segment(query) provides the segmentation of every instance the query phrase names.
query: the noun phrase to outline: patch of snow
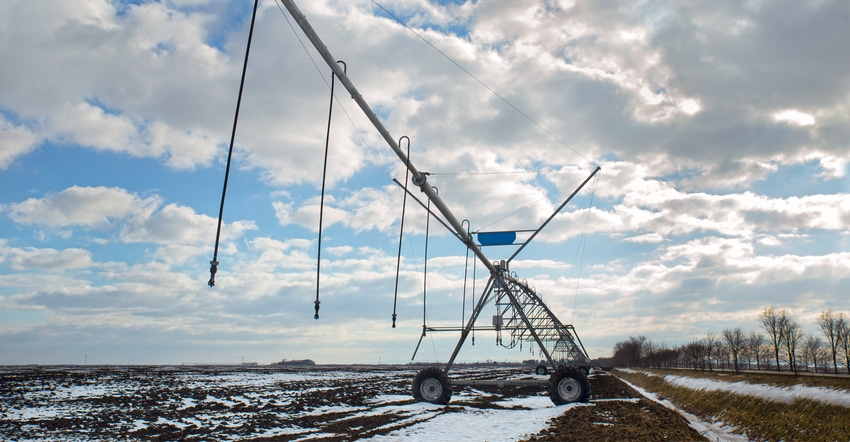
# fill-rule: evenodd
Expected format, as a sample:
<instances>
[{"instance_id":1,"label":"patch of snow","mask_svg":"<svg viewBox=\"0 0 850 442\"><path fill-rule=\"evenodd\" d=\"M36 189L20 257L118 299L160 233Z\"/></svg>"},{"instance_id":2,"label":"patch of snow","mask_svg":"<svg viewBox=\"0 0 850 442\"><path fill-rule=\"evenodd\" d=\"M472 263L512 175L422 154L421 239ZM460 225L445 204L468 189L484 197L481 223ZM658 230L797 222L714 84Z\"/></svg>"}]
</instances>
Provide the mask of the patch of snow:
<instances>
[{"instance_id":1,"label":"patch of snow","mask_svg":"<svg viewBox=\"0 0 850 442\"><path fill-rule=\"evenodd\" d=\"M355 411L364 410L368 408L362 407L356 407L345 405L337 405L335 406L323 406L314 408L314 409L305 411L301 413L304 416L319 416L328 414L345 413L349 413Z\"/></svg>"},{"instance_id":2,"label":"patch of snow","mask_svg":"<svg viewBox=\"0 0 850 442\"><path fill-rule=\"evenodd\" d=\"M789 387L779 387L761 384L755 384L744 382L729 382L681 376L667 375L663 379L670 384L696 390L709 391L721 391L763 399L776 402L789 403L799 399L810 400L846 407L850 407L850 392L842 391L821 387L812 387L801 385L796 385Z\"/></svg>"},{"instance_id":3,"label":"patch of snow","mask_svg":"<svg viewBox=\"0 0 850 442\"><path fill-rule=\"evenodd\" d=\"M5 414L4 418L11 420L26 420L57 417L59 414L58 410L47 408L35 408L29 407L18 410L12 409L4 410Z\"/></svg>"},{"instance_id":4,"label":"patch of snow","mask_svg":"<svg viewBox=\"0 0 850 442\"><path fill-rule=\"evenodd\" d=\"M202 421L198 419L190 417L186 417L181 419L187 424L187 426L192 425L199 427L201 427L206 424Z\"/></svg>"},{"instance_id":5,"label":"patch of snow","mask_svg":"<svg viewBox=\"0 0 850 442\"><path fill-rule=\"evenodd\" d=\"M406 401L411 401L411 395L389 394L381 394L369 399L364 402L371 404L377 404L394 403Z\"/></svg>"},{"instance_id":6,"label":"patch of snow","mask_svg":"<svg viewBox=\"0 0 850 442\"><path fill-rule=\"evenodd\" d=\"M537 409L550 408L555 407L548 396L534 396L532 397L524 397L518 398L514 397L505 399L505 400L494 402L495 404L509 408L517 406L528 408Z\"/></svg>"},{"instance_id":7,"label":"patch of snow","mask_svg":"<svg viewBox=\"0 0 850 442\"><path fill-rule=\"evenodd\" d=\"M416 441L457 440L482 440L482 429L487 429L487 442L509 442L523 439L537 433L547 426L549 420L562 414L578 404L555 406L546 397L527 397L502 403L530 408L526 410L508 409L488 409L484 410L470 407L446 407L420 403L409 406L420 408L434 412L432 417L404 428L365 440L382 441L393 441L397 440Z\"/></svg>"},{"instance_id":8,"label":"patch of snow","mask_svg":"<svg viewBox=\"0 0 850 442\"><path fill-rule=\"evenodd\" d=\"M196 405L196 401L192 398L182 398L182 400L183 406L178 409L182 410L193 407Z\"/></svg>"},{"instance_id":9,"label":"patch of snow","mask_svg":"<svg viewBox=\"0 0 850 442\"><path fill-rule=\"evenodd\" d=\"M159 416L156 422L157 425L161 425L163 424L173 426L182 429L186 428L189 424L179 421L169 419Z\"/></svg>"},{"instance_id":10,"label":"patch of snow","mask_svg":"<svg viewBox=\"0 0 850 442\"><path fill-rule=\"evenodd\" d=\"M218 403L223 405L229 408L232 408L235 404L236 406L236 402L230 400L217 398L209 395L205 398L204 402L214 403Z\"/></svg>"}]
</instances>

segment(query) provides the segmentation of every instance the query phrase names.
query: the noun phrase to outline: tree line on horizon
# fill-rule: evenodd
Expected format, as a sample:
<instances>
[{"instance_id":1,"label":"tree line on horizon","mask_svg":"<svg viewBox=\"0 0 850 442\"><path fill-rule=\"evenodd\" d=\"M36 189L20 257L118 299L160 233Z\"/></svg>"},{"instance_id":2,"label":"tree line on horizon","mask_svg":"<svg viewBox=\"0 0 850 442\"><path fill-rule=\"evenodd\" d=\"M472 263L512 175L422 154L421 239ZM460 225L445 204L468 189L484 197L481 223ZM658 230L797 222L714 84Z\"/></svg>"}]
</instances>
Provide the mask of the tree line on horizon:
<instances>
[{"instance_id":1,"label":"tree line on horizon","mask_svg":"<svg viewBox=\"0 0 850 442\"><path fill-rule=\"evenodd\" d=\"M752 370L793 371L796 375L799 371L832 372L837 375L841 364L850 375L850 318L843 312L836 313L829 309L822 312L817 321L818 333L807 334L801 325L784 309L778 310L771 306L764 309L758 318L761 331L745 332L740 326L723 330L720 334L710 332L678 347L670 347L641 335L615 343L613 357L596 361L601 365L612 365L621 367L668 368L690 368L704 371L718 369L739 371L743 369Z\"/></svg>"}]
</instances>

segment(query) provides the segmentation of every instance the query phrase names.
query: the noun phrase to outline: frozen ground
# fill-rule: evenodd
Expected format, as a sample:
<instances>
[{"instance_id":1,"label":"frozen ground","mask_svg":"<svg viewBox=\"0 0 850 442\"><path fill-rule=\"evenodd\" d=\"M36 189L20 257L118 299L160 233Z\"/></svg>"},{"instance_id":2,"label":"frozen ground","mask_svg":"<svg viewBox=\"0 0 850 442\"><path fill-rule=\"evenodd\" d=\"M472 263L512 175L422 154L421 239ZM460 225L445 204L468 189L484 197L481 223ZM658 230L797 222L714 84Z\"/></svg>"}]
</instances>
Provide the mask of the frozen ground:
<instances>
[{"instance_id":1,"label":"frozen ground","mask_svg":"<svg viewBox=\"0 0 850 442\"><path fill-rule=\"evenodd\" d=\"M635 416L654 416L645 403L613 376L591 377L596 398L590 403L554 407L543 387L457 387L448 407L413 402L410 390L416 367L320 367L307 369L268 367L247 368L239 367L47 367L0 368L0 440L239 440L324 440L514 441L528 439L551 427L550 440L562 440L563 431L569 431L570 439L583 440L582 435L599 435L595 427L611 430L633 427ZM453 378L532 377L527 369L500 367L478 367L453 369ZM568 421L567 427L556 427L554 421L568 417L580 409L588 421L576 427L579 417ZM650 432L653 424L644 418L643 428ZM658 428L671 428L668 421Z\"/></svg>"}]
</instances>

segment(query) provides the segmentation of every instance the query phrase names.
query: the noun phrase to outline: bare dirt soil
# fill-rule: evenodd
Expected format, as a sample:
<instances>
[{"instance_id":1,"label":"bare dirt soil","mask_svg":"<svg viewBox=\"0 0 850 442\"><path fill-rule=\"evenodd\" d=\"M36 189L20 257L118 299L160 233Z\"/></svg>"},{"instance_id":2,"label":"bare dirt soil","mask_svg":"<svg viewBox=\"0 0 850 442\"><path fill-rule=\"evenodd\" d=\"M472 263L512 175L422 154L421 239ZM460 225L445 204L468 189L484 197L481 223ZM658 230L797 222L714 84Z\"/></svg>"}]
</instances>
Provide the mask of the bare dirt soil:
<instances>
[{"instance_id":1,"label":"bare dirt soil","mask_svg":"<svg viewBox=\"0 0 850 442\"><path fill-rule=\"evenodd\" d=\"M687 420L678 413L642 396L627 384L610 374L599 374L590 377L594 399L590 401L590 406L573 408L551 421L550 427L529 440L534 441L597 441L601 442L614 441L702 441L707 440L687 424Z\"/></svg>"},{"instance_id":2,"label":"bare dirt soil","mask_svg":"<svg viewBox=\"0 0 850 442\"><path fill-rule=\"evenodd\" d=\"M416 367L385 367L235 368L164 367L36 368L0 369L0 440L230 440L283 441L305 439L327 441L355 440L387 434L447 413L465 413L471 408L483 411L524 409L520 406L506 406L506 399L546 395L545 389L534 387L456 387L452 400L447 407L412 408L411 384ZM564 407L565 412L549 422L551 426L529 439L534 441L673 440L704 440L680 415L646 399L611 374L598 374L590 377L594 397L587 405ZM501 374L518 375L530 370L513 367ZM480 368L478 376L492 373L492 369Z\"/></svg>"}]
</instances>

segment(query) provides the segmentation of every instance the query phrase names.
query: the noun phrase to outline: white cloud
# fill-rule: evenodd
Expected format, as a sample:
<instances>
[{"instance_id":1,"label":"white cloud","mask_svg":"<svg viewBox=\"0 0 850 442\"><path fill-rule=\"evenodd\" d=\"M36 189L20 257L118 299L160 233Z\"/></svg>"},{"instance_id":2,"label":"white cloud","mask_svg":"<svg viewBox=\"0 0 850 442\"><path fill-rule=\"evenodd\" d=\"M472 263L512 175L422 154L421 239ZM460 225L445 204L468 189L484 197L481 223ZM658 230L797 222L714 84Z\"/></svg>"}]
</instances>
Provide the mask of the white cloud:
<instances>
[{"instance_id":1,"label":"white cloud","mask_svg":"<svg viewBox=\"0 0 850 442\"><path fill-rule=\"evenodd\" d=\"M639 235L631 237L625 238L625 241L640 243L658 243L664 241L664 237L657 233L649 233L647 234Z\"/></svg>"},{"instance_id":2,"label":"white cloud","mask_svg":"<svg viewBox=\"0 0 850 442\"><path fill-rule=\"evenodd\" d=\"M182 131L172 128L161 122L155 122L149 128L150 147L152 152L169 152L169 157L166 164L175 169L192 169L202 166L209 166L215 156L218 141L211 138L210 133L203 129L196 130L190 129Z\"/></svg>"},{"instance_id":3,"label":"white cloud","mask_svg":"<svg viewBox=\"0 0 850 442\"><path fill-rule=\"evenodd\" d=\"M139 140L139 134L135 124L125 117L118 115L107 114L102 108L85 103L63 109L52 117L49 125L54 133L54 137L65 142L103 150L122 151L141 156ZM156 156L160 153L156 153L152 156Z\"/></svg>"},{"instance_id":4,"label":"white cloud","mask_svg":"<svg viewBox=\"0 0 850 442\"><path fill-rule=\"evenodd\" d=\"M15 49L8 45L0 47L0 53L8 62L0 82L4 106L14 108L21 118L43 123L51 139L138 156L159 157L169 152L169 164L178 168L191 168L198 164L209 164L215 152L215 145L228 134L226 122L231 111L219 113L217 99L226 97L209 92L222 89L217 82L230 80L237 71L230 69L225 56L204 42L211 17L204 13L182 13L161 3L148 2L137 5L126 5L95 0L81 0L46 9L33 2L16 1L4 2L2 8L4 17L16 17L20 26L7 26L0 30L5 41L16 41ZM209 104L199 108L191 104L203 97ZM232 109L233 96L228 96L228 107Z\"/></svg>"},{"instance_id":5,"label":"white cloud","mask_svg":"<svg viewBox=\"0 0 850 442\"><path fill-rule=\"evenodd\" d=\"M776 121L783 122L800 126L810 126L815 124L815 119L813 115L801 112L794 109L789 109L774 114L773 117Z\"/></svg>"},{"instance_id":6,"label":"white cloud","mask_svg":"<svg viewBox=\"0 0 850 442\"><path fill-rule=\"evenodd\" d=\"M137 242L149 242L172 245L199 246L209 241L210 236L216 229L216 220L208 216L195 213L193 209L172 203L160 208L162 200L159 196L141 197L120 188L74 186L44 198L31 198L22 202L0 206L15 223L23 225L45 226L52 229L71 228L118 230L122 241L130 243ZM257 228L251 221L236 221L224 225L222 231L222 241L230 241L241 236L244 232Z\"/></svg>"},{"instance_id":7,"label":"white cloud","mask_svg":"<svg viewBox=\"0 0 850 442\"><path fill-rule=\"evenodd\" d=\"M4 248L0 253L1 261L6 261L12 270L19 271L39 270L50 271L78 270L90 267L92 263L92 258L91 254L88 250L80 249L67 249L63 250L30 248L16 249Z\"/></svg>"},{"instance_id":8,"label":"white cloud","mask_svg":"<svg viewBox=\"0 0 850 442\"><path fill-rule=\"evenodd\" d=\"M190 208L173 204L169 204L149 216L137 219L133 219L123 228L122 239L129 242L142 241L150 241L171 244L182 244L197 245L209 240L210 232L215 232L216 220L204 215L197 214Z\"/></svg>"},{"instance_id":9,"label":"white cloud","mask_svg":"<svg viewBox=\"0 0 850 442\"><path fill-rule=\"evenodd\" d=\"M52 227L80 226L91 228L108 226L115 220L134 215L139 216L149 215L160 202L158 197L140 198L127 192L126 190L117 188L73 186L56 194L41 199L31 198L23 202L6 205L3 208L16 223L30 225L41 225Z\"/></svg>"},{"instance_id":10,"label":"white cloud","mask_svg":"<svg viewBox=\"0 0 850 442\"><path fill-rule=\"evenodd\" d=\"M38 134L22 125L16 125L0 115L0 170L8 167L14 159L35 149L38 143L41 141Z\"/></svg>"}]
</instances>

